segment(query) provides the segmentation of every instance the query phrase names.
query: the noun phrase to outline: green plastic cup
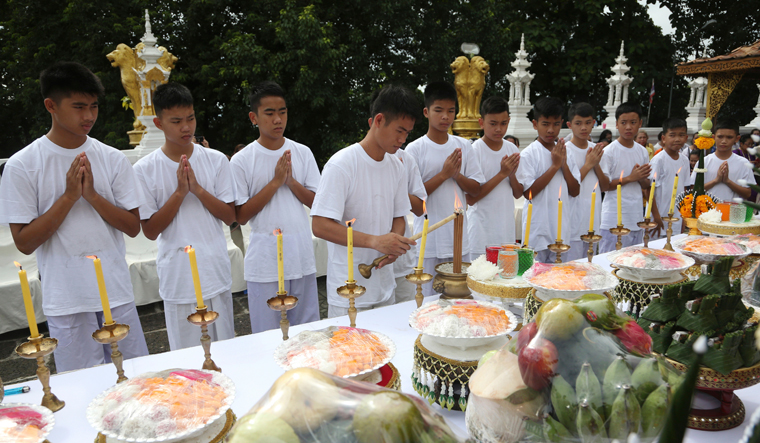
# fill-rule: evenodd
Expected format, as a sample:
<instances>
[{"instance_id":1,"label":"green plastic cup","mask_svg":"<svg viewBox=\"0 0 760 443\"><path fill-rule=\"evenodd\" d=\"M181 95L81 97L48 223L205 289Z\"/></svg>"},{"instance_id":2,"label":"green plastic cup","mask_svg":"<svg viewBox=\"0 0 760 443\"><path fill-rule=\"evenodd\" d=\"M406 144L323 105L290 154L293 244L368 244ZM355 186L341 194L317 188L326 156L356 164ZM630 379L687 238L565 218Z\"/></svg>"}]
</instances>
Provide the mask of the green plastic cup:
<instances>
[{"instance_id":1,"label":"green plastic cup","mask_svg":"<svg viewBox=\"0 0 760 443\"><path fill-rule=\"evenodd\" d=\"M754 215L754 209L748 206L746 206L746 213L745 222L747 222L751 221Z\"/></svg>"},{"instance_id":2,"label":"green plastic cup","mask_svg":"<svg viewBox=\"0 0 760 443\"><path fill-rule=\"evenodd\" d=\"M533 265L534 261L534 250L530 248L521 248L517 250L518 256L518 275L521 276Z\"/></svg>"}]
</instances>

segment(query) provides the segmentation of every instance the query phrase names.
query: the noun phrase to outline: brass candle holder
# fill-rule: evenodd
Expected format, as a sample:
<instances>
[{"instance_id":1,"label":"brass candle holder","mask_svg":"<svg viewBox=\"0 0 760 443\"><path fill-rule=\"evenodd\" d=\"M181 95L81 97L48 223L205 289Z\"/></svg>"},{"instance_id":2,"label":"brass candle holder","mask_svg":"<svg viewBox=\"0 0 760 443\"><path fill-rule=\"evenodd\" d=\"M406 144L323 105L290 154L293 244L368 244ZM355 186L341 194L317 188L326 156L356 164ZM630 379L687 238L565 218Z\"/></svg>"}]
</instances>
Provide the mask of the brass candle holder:
<instances>
[{"instance_id":1,"label":"brass candle holder","mask_svg":"<svg viewBox=\"0 0 760 443\"><path fill-rule=\"evenodd\" d=\"M580 236L581 240L589 244L587 254L588 258L588 262L591 264L594 253L594 244L599 242L602 238L602 236L596 234L592 229L586 234Z\"/></svg>"},{"instance_id":2,"label":"brass candle holder","mask_svg":"<svg viewBox=\"0 0 760 443\"><path fill-rule=\"evenodd\" d=\"M626 228L622 225L617 225L617 227L609 229L611 234L617 236L616 250L620 250L622 247L622 237L631 233L630 229Z\"/></svg>"},{"instance_id":3,"label":"brass candle holder","mask_svg":"<svg viewBox=\"0 0 760 443\"><path fill-rule=\"evenodd\" d=\"M267 300L267 304L269 308L276 311L280 311L281 315L280 325L283 335L283 341L288 340L289 338L288 333L290 324L287 315L287 311L296 307L298 302L298 298L294 296L289 296L286 290L282 292L277 292L277 295Z\"/></svg>"},{"instance_id":4,"label":"brass candle holder","mask_svg":"<svg viewBox=\"0 0 760 443\"><path fill-rule=\"evenodd\" d=\"M424 298L421 286L431 281L433 277L429 274L423 272L423 267L415 267L414 272L405 276L406 279L411 283L416 285L417 287L415 298L416 303L418 308L422 306L422 303Z\"/></svg>"},{"instance_id":5,"label":"brass candle holder","mask_svg":"<svg viewBox=\"0 0 760 443\"><path fill-rule=\"evenodd\" d=\"M643 243L644 241L644 247L648 247L648 242L650 238L649 234L649 230L657 227L657 223L653 221L648 217L641 222L638 222L637 225L644 230Z\"/></svg>"},{"instance_id":6,"label":"brass candle holder","mask_svg":"<svg viewBox=\"0 0 760 443\"><path fill-rule=\"evenodd\" d=\"M205 359L201 369L212 370L222 373L221 368L219 368L211 358L210 348L211 344L211 339L208 333L208 325L212 324L217 319L219 315L217 312L208 310L205 306L201 308L196 306L196 312L189 315L187 319L192 325L200 326L202 335L200 339L201 345L204 350Z\"/></svg>"},{"instance_id":7,"label":"brass candle holder","mask_svg":"<svg viewBox=\"0 0 760 443\"><path fill-rule=\"evenodd\" d=\"M118 349L118 342L126 337L130 330L130 326L125 324L110 323L112 324L105 324L104 326L92 333L92 338L97 342L103 344L109 344L111 348L111 358L113 363L117 370L117 383L120 383L128 379L124 374L123 365L123 355Z\"/></svg>"},{"instance_id":8,"label":"brass candle holder","mask_svg":"<svg viewBox=\"0 0 760 443\"><path fill-rule=\"evenodd\" d=\"M366 290L364 286L357 285L355 280L348 281L347 279L346 285L337 288L337 292L340 297L349 299L349 305L348 314L350 321L350 327L356 327L355 319L356 321L357 311L355 305L355 298L359 297L364 294Z\"/></svg>"},{"instance_id":9,"label":"brass candle holder","mask_svg":"<svg viewBox=\"0 0 760 443\"><path fill-rule=\"evenodd\" d=\"M671 239L673 231L672 227L673 223L681 220L677 217L674 217L674 213L670 212L667 217L663 217L662 220L668 223L668 226L666 232L666 236L667 240L665 245L664 245L663 249L667 250L672 251L674 250L671 243Z\"/></svg>"},{"instance_id":10,"label":"brass candle holder","mask_svg":"<svg viewBox=\"0 0 760 443\"><path fill-rule=\"evenodd\" d=\"M562 253L566 252L571 249L571 245L564 244L561 238L556 239L556 243L548 245L548 249L556 254L556 258L555 263L562 263L561 256Z\"/></svg>"},{"instance_id":11,"label":"brass candle holder","mask_svg":"<svg viewBox=\"0 0 760 443\"><path fill-rule=\"evenodd\" d=\"M41 334L36 337L29 337L28 341L18 346L14 351L21 357L27 359L36 359L38 367L36 373L43 387L44 394L42 400L41 405L55 412L61 409L65 406L65 402L58 399L52 392L49 384L50 376L50 371L44 361L44 357L52 353L57 348L58 340L54 338L44 338Z\"/></svg>"}]
</instances>

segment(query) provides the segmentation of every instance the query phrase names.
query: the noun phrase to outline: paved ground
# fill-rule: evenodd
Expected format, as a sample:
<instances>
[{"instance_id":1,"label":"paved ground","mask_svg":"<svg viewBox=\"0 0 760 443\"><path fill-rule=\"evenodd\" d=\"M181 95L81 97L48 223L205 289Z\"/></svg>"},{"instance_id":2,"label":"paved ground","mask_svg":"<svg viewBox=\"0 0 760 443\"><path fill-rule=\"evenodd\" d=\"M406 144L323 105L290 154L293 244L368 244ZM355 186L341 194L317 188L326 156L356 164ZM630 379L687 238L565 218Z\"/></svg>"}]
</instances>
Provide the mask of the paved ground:
<instances>
[{"instance_id":1,"label":"paved ground","mask_svg":"<svg viewBox=\"0 0 760 443\"><path fill-rule=\"evenodd\" d=\"M0 334L0 376L5 384L9 384L35 378L36 361L22 359L15 354L14 349L28 337L30 331L26 329ZM152 304L138 307L138 311L146 338L150 354L155 354L169 351L162 301ZM236 336L251 334L251 329L247 294L243 292L233 294ZM317 278L318 286L321 318L326 318L327 314L326 285L326 277ZM54 358L50 355L47 362L52 373L56 373ZM40 332L47 334L47 324L40 324Z\"/></svg>"}]
</instances>

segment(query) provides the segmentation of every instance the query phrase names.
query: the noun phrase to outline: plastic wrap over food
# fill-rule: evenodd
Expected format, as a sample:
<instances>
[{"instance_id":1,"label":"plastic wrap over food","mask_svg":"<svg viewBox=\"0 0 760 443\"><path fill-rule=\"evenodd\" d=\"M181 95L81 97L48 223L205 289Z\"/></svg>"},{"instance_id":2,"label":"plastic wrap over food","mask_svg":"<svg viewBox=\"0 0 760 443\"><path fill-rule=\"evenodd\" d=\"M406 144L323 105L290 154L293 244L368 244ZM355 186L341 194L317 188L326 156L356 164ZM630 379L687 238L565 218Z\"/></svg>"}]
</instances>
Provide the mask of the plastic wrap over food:
<instances>
[{"instance_id":1,"label":"plastic wrap over food","mask_svg":"<svg viewBox=\"0 0 760 443\"><path fill-rule=\"evenodd\" d=\"M617 285L617 279L606 270L596 264L584 262L571 262L569 263L553 264L535 263L522 277L531 284L545 289L567 291L606 290Z\"/></svg>"},{"instance_id":2,"label":"plastic wrap over food","mask_svg":"<svg viewBox=\"0 0 760 443\"><path fill-rule=\"evenodd\" d=\"M749 254L750 250L745 246L735 242L730 238L721 238L705 236L691 236L677 241L673 243L674 248L686 254L698 258L707 257L732 256L743 256Z\"/></svg>"},{"instance_id":3,"label":"plastic wrap over food","mask_svg":"<svg viewBox=\"0 0 760 443\"><path fill-rule=\"evenodd\" d=\"M146 373L130 379L108 389L91 402L87 411L88 420L93 427L108 437L132 441L156 441L193 435L225 413L234 399L234 386L227 376L214 371L173 369L155 373Z\"/></svg>"},{"instance_id":4,"label":"plastic wrap over food","mask_svg":"<svg viewBox=\"0 0 760 443\"><path fill-rule=\"evenodd\" d=\"M611 443L614 439L624 443L630 434L636 433L642 442L654 442L662 429L672 394L684 377L666 361L651 354L652 339L634 320L623 313L604 295L587 294L575 300L553 299L543 304L534 320L522 328L516 337L487 360L481 362L469 381L470 393L466 415L467 428L471 435L479 442L588 442Z\"/></svg>"},{"instance_id":5,"label":"plastic wrap over food","mask_svg":"<svg viewBox=\"0 0 760 443\"><path fill-rule=\"evenodd\" d=\"M53 414L47 409L40 406L20 404L6 404L0 406L0 443L37 443L42 442L52 429L54 424Z\"/></svg>"},{"instance_id":6,"label":"plastic wrap over food","mask_svg":"<svg viewBox=\"0 0 760 443\"><path fill-rule=\"evenodd\" d=\"M417 397L369 384L336 377L314 369L301 368L288 371L277 380L270 389L253 407L250 412L238 420L228 437L227 443L444 443L460 442L441 416L435 413L426 402Z\"/></svg>"},{"instance_id":7,"label":"plastic wrap over food","mask_svg":"<svg viewBox=\"0 0 760 443\"><path fill-rule=\"evenodd\" d=\"M331 326L327 328L313 331L304 331L286 341L282 342L275 351L274 357L276 362L285 369L308 367L342 377L348 377L366 373L382 366L389 362L395 353L395 346L391 339L383 334L363 329Z\"/></svg>"},{"instance_id":8,"label":"plastic wrap over food","mask_svg":"<svg viewBox=\"0 0 760 443\"><path fill-rule=\"evenodd\" d=\"M414 311L410 317L410 325L421 333L441 337L487 337L507 334L514 329L516 323L503 308L492 303L476 300L436 300L425 305Z\"/></svg>"},{"instance_id":9,"label":"plastic wrap over food","mask_svg":"<svg viewBox=\"0 0 760 443\"><path fill-rule=\"evenodd\" d=\"M608 260L614 264L644 269L661 270L669 270L684 269L694 264L694 260L679 253L661 249L655 249L638 246L631 246L608 254Z\"/></svg>"},{"instance_id":10,"label":"plastic wrap over food","mask_svg":"<svg viewBox=\"0 0 760 443\"><path fill-rule=\"evenodd\" d=\"M730 237L729 236L729 240L735 243L742 244L748 248L753 254L760 254L760 235L750 234L743 234Z\"/></svg>"}]
</instances>

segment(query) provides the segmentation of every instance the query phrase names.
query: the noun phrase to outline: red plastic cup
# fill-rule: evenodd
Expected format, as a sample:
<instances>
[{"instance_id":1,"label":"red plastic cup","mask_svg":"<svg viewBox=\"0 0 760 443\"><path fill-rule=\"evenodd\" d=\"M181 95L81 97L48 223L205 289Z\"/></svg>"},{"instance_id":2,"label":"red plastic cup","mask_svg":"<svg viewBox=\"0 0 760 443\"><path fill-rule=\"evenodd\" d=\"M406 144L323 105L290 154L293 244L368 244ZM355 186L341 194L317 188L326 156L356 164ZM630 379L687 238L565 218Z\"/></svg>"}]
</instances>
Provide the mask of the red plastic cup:
<instances>
[{"instance_id":1,"label":"red plastic cup","mask_svg":"<svg viewBox=\"0 0 760 443\"><path fill-rule=\"evenodd\" d=\"M487 246L486 249L486 257L487 261L491 262L492 264L497 265L499 251L502 249L502 245L494 245L492 246Z\"/></svg>"}]
</instances>

